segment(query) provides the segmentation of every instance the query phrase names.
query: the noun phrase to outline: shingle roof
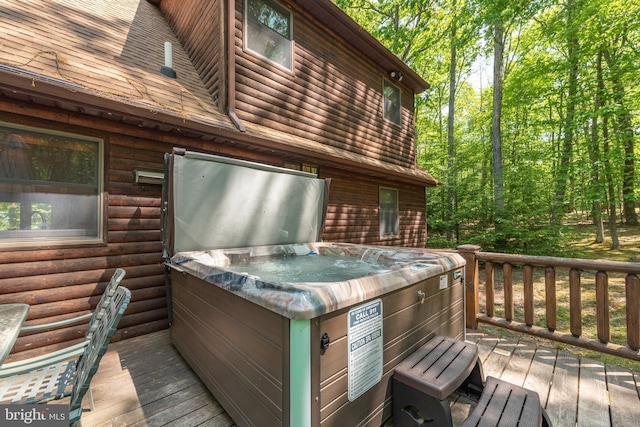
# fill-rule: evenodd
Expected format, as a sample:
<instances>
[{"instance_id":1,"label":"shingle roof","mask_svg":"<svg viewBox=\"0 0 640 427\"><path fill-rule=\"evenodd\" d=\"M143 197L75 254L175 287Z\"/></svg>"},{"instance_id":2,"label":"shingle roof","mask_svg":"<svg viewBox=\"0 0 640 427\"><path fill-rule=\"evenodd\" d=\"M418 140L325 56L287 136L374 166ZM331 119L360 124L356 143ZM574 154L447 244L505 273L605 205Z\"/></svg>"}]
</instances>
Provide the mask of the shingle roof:
<instances>
[{"instance_id":1,"label":"shingle roof","mask_svg":"<svg viewBox=\"0 0 640 427\"><path fill-rule=\"evenodd\" d=\"M231 127L229 119L218 111L188 57L157 7L144 0L3 0L0 10L0 65L4 71L30 76L36 89L40 81L67 87L71 91L86 91L103 98L116 99L120 102L166 111L188 118L203 118L225 127ZM164 41L172 42L174 68L180 70L177 79L168 78L159 72L164 62Z\"/></svg>"}]
</instances>

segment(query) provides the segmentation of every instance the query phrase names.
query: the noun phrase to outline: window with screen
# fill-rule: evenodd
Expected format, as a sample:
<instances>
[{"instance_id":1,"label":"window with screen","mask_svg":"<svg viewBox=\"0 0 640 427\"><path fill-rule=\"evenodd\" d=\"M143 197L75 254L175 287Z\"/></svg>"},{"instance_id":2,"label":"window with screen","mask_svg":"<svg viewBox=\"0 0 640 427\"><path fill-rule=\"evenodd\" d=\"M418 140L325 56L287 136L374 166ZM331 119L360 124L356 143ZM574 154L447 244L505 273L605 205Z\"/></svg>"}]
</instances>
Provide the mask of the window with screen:
<instances>
[{"instance_id":1,"label":"window with screen","mask_svg":"<svg viewBox=\"0 0 640 427\"><path fill-rule=\"evenodd\" d=\"M398 197L398 189L380 187L379 192L379 219L380 237L384 237L397 236L399 233L399 220Z\"/></svg>"},{"instance_id":2,"label":"window with screen","mask_svg":"<svg viewBox=\"0 0 640 427\"><path fill-rule=\"evenodd\" d=\"M103 141L99 139L35 128L19 126L0 122L0 246L27 244L56 243L85 243L102 241L102 160Z\"/></svg>"},{"instance_id":3,"label":"window with screen","mask_svg":"<svg viewBox=\"0 0 640 427\"><path fill-rule=\"evenodd\" d=\"M246 0L245 5L245 45L248 50L290 71L292 70L293 47L292 42L292 16L290 11L275 1L269 0Z\"/></svg>"},{"instance_id":4,"label":"window with screen","mask_svg":"<svg viewBox=\"0 0 640 427\"><path fill-rule=\"evenodd\" d=\"M383 115L385 119L397 125L401 125L401 92L399 88L385 79L383 83Z\"/></svg>"}]
</instances>

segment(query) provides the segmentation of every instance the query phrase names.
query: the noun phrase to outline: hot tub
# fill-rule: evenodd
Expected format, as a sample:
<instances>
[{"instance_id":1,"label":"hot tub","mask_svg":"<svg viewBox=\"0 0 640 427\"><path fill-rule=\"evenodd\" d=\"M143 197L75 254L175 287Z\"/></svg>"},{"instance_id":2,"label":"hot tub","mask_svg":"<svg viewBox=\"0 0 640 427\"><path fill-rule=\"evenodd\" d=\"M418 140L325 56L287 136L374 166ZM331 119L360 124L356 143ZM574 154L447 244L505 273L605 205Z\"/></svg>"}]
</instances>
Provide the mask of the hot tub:
<instances>
[{"instance_id":1,"label":"hot tub","mask_svg":"<svg viewBox=\"0 0 640 427\"><path fill-rule=\"evenodd\" d=\"M307 174L187 152L168 156L165 231L165 247L170 281L171 341L239 426L379 426L392 416L390 378L395 365L437 333L464 339L464 260L458 254L411 248L379 247L314 241L321 229L327 183ZM228 195L239 187L243 189L234 196ZM237 184L237 179L254 185ZM214 190L221 185L227 190Z\"/></svg>"}]
</instances>

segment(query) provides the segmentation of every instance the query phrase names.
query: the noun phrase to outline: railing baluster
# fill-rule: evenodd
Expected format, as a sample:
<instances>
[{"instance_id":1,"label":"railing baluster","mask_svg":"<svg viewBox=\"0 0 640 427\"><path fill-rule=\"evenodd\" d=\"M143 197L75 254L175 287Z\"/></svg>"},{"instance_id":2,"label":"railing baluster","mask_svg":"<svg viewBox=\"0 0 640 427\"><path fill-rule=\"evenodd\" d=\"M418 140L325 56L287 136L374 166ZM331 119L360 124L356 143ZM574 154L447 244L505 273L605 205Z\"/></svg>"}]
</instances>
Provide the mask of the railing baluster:
<instances>
[{"instance_id":1,"label":"railing baluster","mask_svg":"<svg viewBox=\"0 0 640 427\"><path fill-rule=\"evenodd\" d=\"M628 274L625 279L626 298L627 308L626 316L627 332L627 343L630 348L635 351L640 350L640 281L637 274Z\"/></svg>"},{"instance_id":2,"label":"railing baluster","mask_svg":"<svg viewBox=\"0 0 640 427\"><path fill-rule=\"evenodd\" d=\"M570 308L570 332L576 338L582 336L581 302L581 293L580 272L578 269L572 268L569 274Z\"/></svg>"},{"instance_id":3,"label":"railing baluster","mask_svg":"<svg viewBox=\"0 0 640 427\"><path fill-rule=\"evenodd\" d=\"M610 329L609 306L608 281L608 276L606 272L598 271L595 276L596 292L596 306L597 328L597 333L599 341L604 344L608 343L610 340Z\"/></svg>"},{"instance_id":4,"label":"railing baluster","mask_svg":"<svg viewBox=\"0 0 640 427\"><path fill-rule=\"evenodd\" d=\"M504 299L505 318L508 322L514 320L514 314L513 291L513 286L512 265L509 263L504 263L503 266Z\"/></svg>"},{"instance_id":5,"label":"railing baluster","mask_svg":"<svg viewBox=\"0 0 640 427\"><path fill-rule=\"evenodd\" d=\"M485 280L486 284L485 288L486 296L486 308L487 316L492 317L494 316L494 306L495 302L494 293L495 292L494 285L495 274L494 272L493 263L490 262L486 262L485 267Z\"/></svg>"},{"instance_id":6,"label":"railing baluster","mask_svg":"<svg viewBox=\"0 0 640 427\"><path fill-rule=\"evenodd\" d=\"M533 267L530 265L524 265L523 270L523 277L524 299L524 316L525 322L528 326L532 326L534 322L534 303L533 280Z\"/></svg>"},{"instance_id":7,"label":"railing baluster","mask_svg":"<svg viewBox=\"0 0 640 427\"><path fill-rule=\"evenodd\" d=\"M472 262L476 269L481 262L485 263L486 313L477 313L475 321L564 343L634 360L640 362L640 264L633 262L609 261L482 252L479 247L473 246L473 257L467 260ZM594 274L596 299L596 325L589 324L589 336L582 336L582 296L581 275L583 271ZM538 286L534 277L534 268L544 268L546 329L535 326L536 312L536 292ZM513 265L522 266L523 270L524 298L524 312L515 319L513 279ZM612 337L611 327L614 321L618 322L619 314L608 307L610 303L626 307L626 342L622 343ZM610 301L609 281L617 285L621 273L626 274L625 283L626 296L623 301ZM496 286L495 269L502 265L504 297L504 316L496 306ZM555 274L558 268L568 272L568 303L564 297L566 280L564 274L559 283ZM569 326L564 321L558 326L558 309L566 310L567 305L569 312ZM563 285L562 298L558 301L558 283ZM459 250L462 256L469 250L460 246ZM591 337L596 331L591 332L592 328L597 328L597 336ZM469 300L467 292L467 304Z\"/></svg>"},{"instance_id":8,"label":"railing baluster","mask_svg":"<svg viewBox=\"0 0 640 427\"><path fill-rule=\"evenodd\" d=\"M547 266L545 269L545 291L546 313L546 323L549 331L555 331L557 327L557 312L556 289L555 267Z\"/></svg>"}]
</instances>

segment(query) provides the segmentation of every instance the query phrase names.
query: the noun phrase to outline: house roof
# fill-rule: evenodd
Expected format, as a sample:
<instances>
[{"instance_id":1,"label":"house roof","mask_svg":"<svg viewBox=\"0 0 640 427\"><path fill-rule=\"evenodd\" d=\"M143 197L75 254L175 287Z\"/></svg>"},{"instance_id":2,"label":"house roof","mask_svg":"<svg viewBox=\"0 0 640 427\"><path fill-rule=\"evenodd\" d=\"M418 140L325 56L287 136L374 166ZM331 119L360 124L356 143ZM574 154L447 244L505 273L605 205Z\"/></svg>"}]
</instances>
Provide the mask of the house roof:
<instances>
[{"instance_id":1,"label":"house roof","mask_svg":"<svg viewBox=\"0 0 640 427\"><path fill-rule=\"evenodd\" d=\"M438 184L433 177L421 169L396 166L303 139L263 133L250 129L244 133L238 132L226 114L220 113L174 33L158 8L146 0L93 1L79 0L4 0L0 12L0 97L12 98L158 130L226 143L231 142L245 144L248 148L290 153L322 159L328 164L364 170L373 175L390 176L400 180L429 186ZM178 79L171 79L161 74L160 69L164 62L164 41L172 42L174 69L178 70Z\"/></svg>"}]
</instances>

